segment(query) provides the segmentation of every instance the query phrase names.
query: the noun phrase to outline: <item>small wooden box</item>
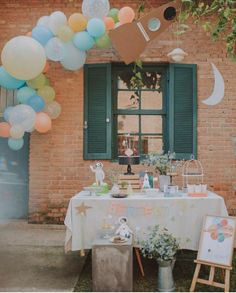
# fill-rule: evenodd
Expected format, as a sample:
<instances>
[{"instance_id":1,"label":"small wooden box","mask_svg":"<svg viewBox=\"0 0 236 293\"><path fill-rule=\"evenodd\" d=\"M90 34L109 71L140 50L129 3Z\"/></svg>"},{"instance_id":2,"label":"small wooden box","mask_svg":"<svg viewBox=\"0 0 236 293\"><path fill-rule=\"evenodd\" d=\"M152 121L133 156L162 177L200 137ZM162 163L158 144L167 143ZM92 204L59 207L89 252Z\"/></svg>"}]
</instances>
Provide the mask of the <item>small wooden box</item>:
<instances>
[{"instance_id":1,"label":"small wooden box","mask_svg":"<svg viewBox=\"0 0 236 293\"><path fill-rule=\"evenodd\" d=\"M119 175L119 181L118 183L121 190L126 190L129 184L131 184L133 190L136 191L140 191L140 182L139 175ZM128 184L125 184L126 183Z\"/></svg>"}]
</instances>

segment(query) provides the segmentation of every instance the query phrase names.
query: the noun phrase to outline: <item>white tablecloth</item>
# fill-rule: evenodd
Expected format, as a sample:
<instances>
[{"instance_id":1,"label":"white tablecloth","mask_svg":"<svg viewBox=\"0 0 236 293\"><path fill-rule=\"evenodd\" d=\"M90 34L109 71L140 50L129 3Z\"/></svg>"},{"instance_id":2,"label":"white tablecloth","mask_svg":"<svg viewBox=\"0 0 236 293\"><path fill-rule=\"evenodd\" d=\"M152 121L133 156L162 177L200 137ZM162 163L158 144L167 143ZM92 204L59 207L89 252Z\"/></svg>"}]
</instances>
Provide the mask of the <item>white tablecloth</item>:
<instances>
[{"instance_id":1,"label":"white tablecloth","mask_svg":"<svg viewBox=\"0 0 236 293\"><path fill-rule=\"evenodd\" d=\"M172 234L180 240L180 247L183 249L197 250L203 221L205 215L211 215L226 216L228 215L224 200L223 198L212 192L208 192L208 197L204 198L193 198L188 196L167 198L162 196L152 196L135 194L123 199L118 199L112 198L109 194L98 196L88 196L86 192L81 192L71 198L65 219L66 231L65 247L66 251L73 250L91 249L93 241L102 233L102 227L107 224L111 225L116 224L120 216L126 216L128 219L128 225L133 230L135 240L145 238L145 232L149 226L153 226L157 224L168 229Z\"/></svg>"}]
</instances>

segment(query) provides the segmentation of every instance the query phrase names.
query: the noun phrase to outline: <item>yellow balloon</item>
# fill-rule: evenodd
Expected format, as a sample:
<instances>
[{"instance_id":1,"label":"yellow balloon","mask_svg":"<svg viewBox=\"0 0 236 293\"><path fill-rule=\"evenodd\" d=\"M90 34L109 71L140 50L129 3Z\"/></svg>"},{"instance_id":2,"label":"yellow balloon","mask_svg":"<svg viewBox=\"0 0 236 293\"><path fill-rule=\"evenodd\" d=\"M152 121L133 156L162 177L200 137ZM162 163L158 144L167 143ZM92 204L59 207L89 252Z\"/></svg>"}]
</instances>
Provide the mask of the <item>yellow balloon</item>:
<instances>
[{"instance_id":1,"label":"yellow balloon","mask_svg":"<svg viewBox=\"0 0 236 293\"><path fill-rule=\"evenodd\" d=\"M46 79L45 75L41 73L40 75L39 75L35 78L28 81L27 80L27 85L32 88L34 89L38 89L42 88L45 84L46 83Z\"/></svg>"},{"instance_id":2,"label":"yellow balloon","mask_svg":"<svg viewBox=\"0 0 236 293\"><path fill-rule=\"evenodd\" d=\"M38 91L38 95L40 96L47 102L53 101L55 97L55 91L51 86L45 85L45 86L39 89Z\"/></svg>"},{"instance_id":3,"label":"yellow balloon","mask_svg":"<svg viewBox=\"0 0 236 293\"><path fill-rule=\"evenodd\" d=\"M79 13L75 13L71 15L68 20L68 23L71 29L75 32L84 31L87 27L87 19L83 14Z\"/></svg>"},{"instance_id":4,"label":"yellow balloon","mask_svg":"<svg viewBox=\"0 0 236 293\"><path fill-rule=\"evenodd\" d=\"M73 31L68 25L63 25L65 26L61 26L58 30L58 36L62 41L67 42L71 40L73 36L74 32Z\"/></svg>"}]
</instances>

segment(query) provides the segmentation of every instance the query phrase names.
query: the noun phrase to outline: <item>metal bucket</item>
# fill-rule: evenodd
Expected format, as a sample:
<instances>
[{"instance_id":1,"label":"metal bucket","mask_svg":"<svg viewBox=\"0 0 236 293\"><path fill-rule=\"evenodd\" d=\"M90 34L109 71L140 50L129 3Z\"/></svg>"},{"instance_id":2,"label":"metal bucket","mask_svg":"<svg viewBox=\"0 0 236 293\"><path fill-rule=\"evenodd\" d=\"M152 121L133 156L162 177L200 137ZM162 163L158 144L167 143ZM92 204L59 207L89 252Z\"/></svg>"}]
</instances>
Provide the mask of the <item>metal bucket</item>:
<instances>
[{"instance_id":1,"label":"metal bucket","mask_svg":"<svg viewBox=\"0 0 236 293\"><path fill-rule=\"evenodd\" d=\"M172 269L172 261L164 261L158 260L158 273L157 286L157 290L160 292L170 292L175 291L175 287L173 278Z\"/></svg>"}]
</instances>

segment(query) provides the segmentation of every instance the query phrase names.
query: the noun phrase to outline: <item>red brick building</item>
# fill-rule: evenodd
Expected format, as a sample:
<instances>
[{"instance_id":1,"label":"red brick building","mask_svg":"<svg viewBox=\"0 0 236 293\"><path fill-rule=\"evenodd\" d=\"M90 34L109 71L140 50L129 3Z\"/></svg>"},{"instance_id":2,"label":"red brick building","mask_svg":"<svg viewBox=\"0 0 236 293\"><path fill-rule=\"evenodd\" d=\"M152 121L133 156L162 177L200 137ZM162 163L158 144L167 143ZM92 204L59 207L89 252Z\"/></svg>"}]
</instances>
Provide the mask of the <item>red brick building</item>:
<instances>
[{"instance_id":1,"label":"red brick building","mask_svg":"<svg viewBox=\"0 0 236 293\"><path fill-rule=\"evenodd\" d=\"M29 221L40 223L48 222L63 223L69 199L76 193L93 181L93 175L89 170L90 160L83 160L84 90L84 70L73 72L64 70L59 63L51 62L48 75L56 91L56 100L62 105L62 114L57 120L53 121L53 129L47 134L42 135L34 132L30 138L29 171ZM235 76L236 72L236 62L231 61L227 56L225 45L221 42L212 42L200 26L191 23L191 28L179 38L179 46L188 54L183 63L197 65L197 152L204 168L205 180L209 188L224 197L230 213L236 213L236 102L235 94L236 90ZM75 12L81 11L81 1L71 0L40 1L36 0L16 0L10 1L2 0L0 8L0 47L1 51L6 42L14 36L23 35L30 31L35 25L40 16L47 15L56 10L61 10L68 16ZM173 27L170 27L159 37L148 45L141 58L144 62L156 64L165 64L169 62L167 54L176 47L176 39L173 33ZM211 94L214 84L210 61L214 63L218 68L223 76L225 83L225 98L215 106L207 106L200 102ZM88 52L87 63L107 63L121 61L114 49L101 50L93 49ZM137 10L138 1L111 1L111 7L117 7L130 6ZM117 163L109 160L104 160L105 169L116 167ZM154 8L168 1L149 1Z\"/></svg>"}]
</instances>

